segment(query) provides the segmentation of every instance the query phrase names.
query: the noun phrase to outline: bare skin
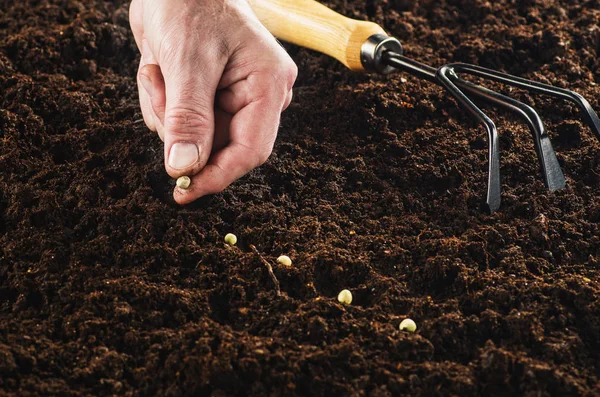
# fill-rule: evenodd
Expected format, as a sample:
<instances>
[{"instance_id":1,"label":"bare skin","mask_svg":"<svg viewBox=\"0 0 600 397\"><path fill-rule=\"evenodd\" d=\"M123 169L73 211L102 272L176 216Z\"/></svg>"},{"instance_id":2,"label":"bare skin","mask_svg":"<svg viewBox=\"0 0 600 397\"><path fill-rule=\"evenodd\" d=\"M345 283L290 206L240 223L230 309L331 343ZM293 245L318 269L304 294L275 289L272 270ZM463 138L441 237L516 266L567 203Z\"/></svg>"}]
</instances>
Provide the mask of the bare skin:
<instances>
[{"instance_id":1,"label":"bare skin","mask_svg":"<svg viewBox=\"0 0 600 397\"><path fill-rule=\"evenodd\" d=\"M166 172L174 178L187 174L192 180L190 189L174 188L174 198L180 204L189 203L204 195L218 193L248 172L264 163L271 153L282 113L292 100L292 87L297 75L296 65L275 39L258 20L246 0L133 0L130 9L130 22L135 39L142 56L137 77L141 108L146 125L158 134L164 142Z\"/></svg>"}]
</instances>

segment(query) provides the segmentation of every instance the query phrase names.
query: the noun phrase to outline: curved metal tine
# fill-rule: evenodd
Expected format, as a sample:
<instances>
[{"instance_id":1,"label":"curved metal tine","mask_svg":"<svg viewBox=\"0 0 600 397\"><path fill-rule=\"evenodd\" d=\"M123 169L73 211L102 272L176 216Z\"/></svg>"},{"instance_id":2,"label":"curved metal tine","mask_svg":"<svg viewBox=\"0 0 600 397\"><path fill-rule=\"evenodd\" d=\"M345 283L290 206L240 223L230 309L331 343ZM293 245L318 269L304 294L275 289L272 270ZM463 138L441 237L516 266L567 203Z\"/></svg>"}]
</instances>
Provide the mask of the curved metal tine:
<instances>
[{"instance_id":1,"label":"curved metal tine","mask_svg":"<svg viewBox=\"0 0 600 397\"><path fill-rule=\"evenodd\" d=\"M527 79L490 69L475 65L460 63L454 63L447 66L458 71L463 71L480 77L525 89L538 93L552 96L573 102L579 106L583 113L585 122L591 129L599 141L600 139L600 119L590 104L583 96L576 92Z\"/></svg>"},{"instance_id":2,"label":"curved metal tine","mask_svg":"<svg viewBox=\"0 0 600 397\"><path fill-rule=\"evenodd\" d=\"M499 208L501 200L500 173L499 166L500 162L499 158L498 139L498 135L496 127L492 120L471 101L446 74L452 73L452 68L446 65L439 68L436 73L436 78L458 102L467 108L479 122L485 126L489 137L488 144L488 178L486 202L487 209L491 212L495 212Z\"/></svg>"},{"instance_id":3,"label":"curved metal tine","mask_svg":"<svg viewBox=\"0 0 600 397\"><path fill-rule=\"evenodd\" d=\"M539 162L541 167L545 185L552 192L565 187L566 181L553 148L551 142L540 117L532 107L519 101L494 91L454 76L449 77L454 80L455 84L471 95L500 107L513 111L523 117L529 126L532 133Z\"/></svg>"}]
</instances>

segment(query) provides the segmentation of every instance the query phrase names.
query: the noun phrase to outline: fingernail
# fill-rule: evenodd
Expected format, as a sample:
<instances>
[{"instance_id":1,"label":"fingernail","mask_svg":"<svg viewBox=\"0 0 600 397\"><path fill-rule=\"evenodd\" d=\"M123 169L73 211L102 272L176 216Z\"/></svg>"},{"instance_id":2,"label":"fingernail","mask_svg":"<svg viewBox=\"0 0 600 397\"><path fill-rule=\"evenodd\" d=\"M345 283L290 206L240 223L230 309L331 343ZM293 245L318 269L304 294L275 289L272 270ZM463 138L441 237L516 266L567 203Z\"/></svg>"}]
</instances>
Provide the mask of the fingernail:
<instances>
[{"instance_id":1,"label":"fingernail","mask_svg":"<svg viewBox=\"0 0 600 397\"><path fill-rule=\"evenodd\" d=\"M149 77L143 74L140 74L140 81L143 87L150 97L154 96L153 95L153 86L152 82Z\"/></svg>"},{"instance_id":2,"label":"fingernail","mask_svg":"<svg viewBox=\"0 0 600 397\"><path fill-rule=\"evenodd\" d=\"M195 164L198 160L199 156L199 149L194 143L179 142L172 145L169 156L168 162L169 166L175 169L186 169L190 167Z\"/></svg>"}]
</instances>

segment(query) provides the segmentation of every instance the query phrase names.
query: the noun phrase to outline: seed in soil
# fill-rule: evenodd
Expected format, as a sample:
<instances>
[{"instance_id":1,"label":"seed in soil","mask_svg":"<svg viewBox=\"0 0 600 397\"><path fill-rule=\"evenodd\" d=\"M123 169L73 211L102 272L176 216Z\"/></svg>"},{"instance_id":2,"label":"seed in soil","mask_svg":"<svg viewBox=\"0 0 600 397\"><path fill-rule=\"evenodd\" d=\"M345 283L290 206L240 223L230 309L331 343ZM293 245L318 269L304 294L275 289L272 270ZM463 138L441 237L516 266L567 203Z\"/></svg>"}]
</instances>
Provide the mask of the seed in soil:
<instances>
[{"instance_id":1,"label":"seed in soil","mask_svg":"<svg viewBox=\"0 0 600 397\"><path fill-rule=\"evenodd\" d=\"M292 261L290 257L285 255L281 255L277 260L279 263L285 266L290 266L292 265Z\"/></svg>"},{"instance_id":2,"label":"seed in soil","mask_svg":"<svg viewBox=\"0 0 600 397\"><path fill-rule=\"evenodd\" d=\"M417 328L416 323L411 319L407 319L409 318L405 319L400 323L399 328L402 331L415 332Z\"/></svg>"},{"instance_id":3,"label":"seed in soil","mask_svg":"<svg viewBox=\"0 0 600 397\"><path fill-rule=\"evenodd\" d=\"M352 300L352 295L350 291L346 289L343 289L338 295L338 301L343 304L347 304L347 305L351 304Z\"/></svg>"},{"instance_id":4,"label":"seed in soil","mask_svg":"<svg viewBox=\"0 0 600 397\"><path fill-rule=\"evenodd\" d=\"M234 234L230 233L228 233L224 238L225 243L226 243L232 246L236 244L237 242L237 238Z\"/></svg>"},{"instance_id":5,"label":"seed in soil","mask_svg":"<svg viewBox=\"0 0 600 397\"><path fill-rule=\"evenodd\" d=\"M191 183L191 179L187 176L182 176L178 178L176 182L177 186L182 189L188 189Z\"/></svg>"}]
</instances>

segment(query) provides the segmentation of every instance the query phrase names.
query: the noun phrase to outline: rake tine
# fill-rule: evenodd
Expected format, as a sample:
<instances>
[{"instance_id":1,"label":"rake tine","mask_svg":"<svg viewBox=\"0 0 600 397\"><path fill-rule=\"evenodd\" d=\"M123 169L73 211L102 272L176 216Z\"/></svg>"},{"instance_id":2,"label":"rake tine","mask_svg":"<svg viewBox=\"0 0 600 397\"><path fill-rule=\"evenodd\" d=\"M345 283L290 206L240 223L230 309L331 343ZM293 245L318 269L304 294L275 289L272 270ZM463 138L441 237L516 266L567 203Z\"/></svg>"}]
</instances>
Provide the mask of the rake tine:
<instances>
[{"instance_id":1,"label":"rake tine","mask_svg":"<svg viewBox=\"0 0 600 397\"><path fill-rule=\"evenodd\" d=\"M499 208L501 201L500 174L499 169L500 159L498 145L498 135L496 127L492 120L467 97L454 83L451 79L445 75L452 70L447 66L443 66L437 70L436 78L459 103L466 107L479 122L484 125L488 134L488 179L486 201L487 211L494 212Z\"/></svg>"},{"instance_id":2,"label":"rake tine","mask_svg":"<svg viewBox=\"0 0 600 397\"><path fill-rule=\"evenodd\" d=\"M578 105L582 111L584 116L584 121L590 128L596 137L600 142L600 119L587 100L577 92L557 87L523 78L472 64L454 63L446 66L459 72L463 71L473 75L520 88L570 101Z\"/></svg>"},{"instance_id":3,"label":"rake tine","mask_svg":"<svg viewBox=\"0 0 600 397\"><path fill-rule=\"evenodd\" d=\"M562 188L566 185L566 181L557 159L556 155L542 121L539 115L531 106L509 97L458 77L453 68L458 64L452 64L441 71L446 79L454 83L457 90L461 90L469 94L472 98L486 101L503 108L514 112L521 116L528 125L532 133L545 185L551 192ZM439 71L432 67L389 50L383 55L383 60L386 64L441 85L449 89L439 77ZM489 135L495 131L488 122L479 115L486 115L473 104L469 105L460 95L456 95L450 91L456 99L476 115L477 119L485 125ZM497 158L490 158L490 167L491 171L488 175L488 180L494 182L496 173L493 165ZM491 195L495 188L488 183L488 196L486 202L489 208ZM494 152L493 143L490 153ZM479 110L477 112L472 106ZM467 95L462 95L468 99Z\"/></svg>"},{"instance_id":4,"label":"rake tine","mask_svg":"<svg viewBox=\"0 0 600 397\"><path fill-rule=\"evenodd\" d=\"M382 62L399 70L405 71L413 75L443 86L479 120L485 127L488 134L488 175L487 192L485 202L488 212L494 212L499 208L501 200L501 194L499 164L498 135L496 126L490 118L484 113L446 76L439 77L439 70L430 66L404 56L402 54L392 51L385 51L382 56ZM470 90L478 97L486 98L483 87L474 85ZM494 99L495 104L502 101L498 99ZM468 83L461 79L461 83Z\"/></svg>"},{"instance_id":5,"label":"rake tine","mask_svg":"<svg viewBox=\"0 0 600 397\"><path fill-rule=\"evenodd\" d=\"M451 73L456 84L464 91L470 92L471 94L494 104L505 108L521 115L529 126L533 136L536 150L544 179L545 186L552 192L564 188L566 184L566 180L558 162L557 157L543 123L539 115L531 106L509 97L459 78L455 74Z\"/></svg>"}]
</instances>

